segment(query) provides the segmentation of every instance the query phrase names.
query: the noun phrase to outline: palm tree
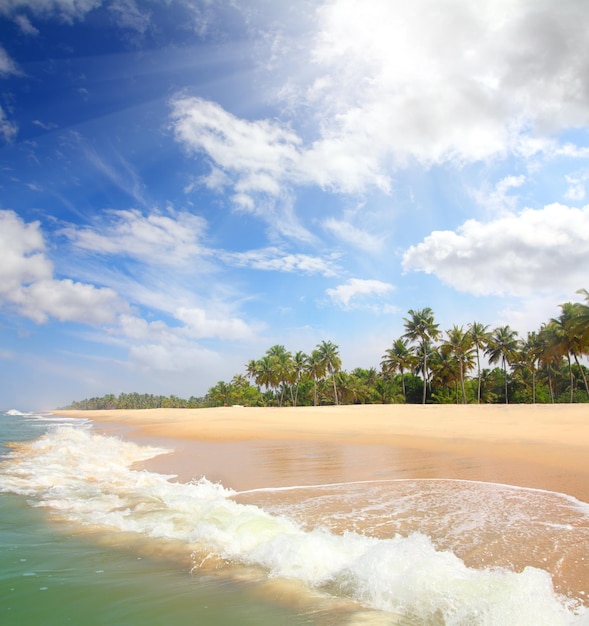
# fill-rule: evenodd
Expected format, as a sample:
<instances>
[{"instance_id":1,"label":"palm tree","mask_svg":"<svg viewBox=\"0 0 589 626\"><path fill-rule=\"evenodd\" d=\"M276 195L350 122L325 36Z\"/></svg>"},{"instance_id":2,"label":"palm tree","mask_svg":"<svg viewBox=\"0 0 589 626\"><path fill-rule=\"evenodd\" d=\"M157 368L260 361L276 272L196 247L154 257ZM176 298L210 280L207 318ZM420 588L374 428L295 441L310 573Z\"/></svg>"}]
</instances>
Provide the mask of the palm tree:
<instances>
[{"instance_id":1,"label":"palm tree","mask_svg":"<svg viewBox=\"0 0 589 626\"><path fill-rule=\"evenodd\" d=\"M409 348L406 340L399 338L393 343L392 347L386 350L381 361L381 368L384 373L394 373L398 370L401 375L403 396L406 398L405 378L404 375L406 370L411 370L415 363L415 357Z\"/></svg>"},{"instance_id":2,"label":"palm tree","mask_svg":"<svg viewBox=\"0 0 589 626\"><path fill-rule=\"evenodd\" d=\"M532 403L536 404L536 375L538 362L540 357L541 347L541 342L538 333L534 332L528 332L526 340L521 343L521 354L522 360L531 371L532 377Z\"/></svg>"},{"instance_id":3,"label":"palm tree","mask_svg":"<svg viewBox=\"0 0 589 626\"><path fill-rule=\"evenodd\" d=\"M584 354L589 350L589 292L585 289L581 289L576 292L584 296L587 304L579 303L575 303L574 320L571 325L571 326L575 333L579 338L585 349Z\"/></svg>"},{"instance_id":4,"label":"palm tree","mask_svg":"<svg viewBox=\"0 0 589 626\"><path fill-rule=\"evenodd\" d=\"M568 302L560 305L561 311L561 315L557 318L553 318L549 324L552 324L555 332L556 343L555 348L556 352L567 358L570 381L570 402L573 402L574 392L574 379L571 360L571 355L582 375L587 393L589 394L589 389L583 368L581 368L578 357L583 354L585 348L582 339L582 335L577 334L578 322L579 317L577 314L578 309L575 304Z\"/></svg>"},{"instance_id":5,"label":"palm tree","mask_svg":"<svg viewBox=\"0 0 589 626\"><path fill-rule=\"evenodd\" d=\"M476 321L469 324L469 331L473 345L476 349L477 369L477 377L478 381L477 390L477 404L480 404L481 396L481 378L480 355L480 351L486 349L490 336L488 329L488 325L484 325Z\"/></svg>"},{"instance_id":6,"label":"palm tree","mask_svg":"<svg viewBox=\"0 0 589 626\"><path fill-rule=\"evenodd\" d=\"M283 345L275 345L267 350L266 355L269 356L272 361L274 380L275 384L281 388L279 400L279 406L283 405L285 391L287 383L291 377L292 371L291 362L292 358L290 352L287 351Z\"/></svg>"},{"instance_id":7,"label":"palm tree","mask_svg":"<svg viewBox=\"0 0 589 626\"><path fill-rule=\"evenodd\" d=\"M338 398L335 377L335 373L341 369L341 360L339 356L339 347L330 341L324 341L317 345L317 350L319 354L319 359L323 366L325 372L329 372L332 378L334 393L334 404L338 406Z\"/></svg>"},{"instance_id":8,"label":"palm tree","mask_svg":"<svg viewBox=\"0 0 589 626\"><path fill-rule=\"evenodd\" d=\"M554 347L557 343L554 326L549 324L543 324L540 329L537 335L538 351L538 361L541 368L541 373L547 375L551 401L553 404L555 401L554 376L562 359L561 355L557 354Z\"/></svg>"},{"instance_id":9,"label":"palm tree","mask_svg":"<svg viewBox=\"0 0 589 626\"><path fill-rule=\"evenodd\" d=\"M508 387L507 366L511 361L517 348L517 335L519 334L507 325L502 327L496 328L491 336L487 347L485 353L488 357L491 364L496 363L501 360L504 377L505 389L505 403L508 404Z\"/></svg>"},{"instance_id":10,"label":"palm tree","mask_svg":"<svg viewBox=\"0 0 589 626\"><path fill-rule=\"evenodd\" d=\"M301 378L305 370L306 365L308 357L305 353L301 351L297 351L294 355L292 359L292 370L293 380L295 384L295 392L293 398L293 405L297 407L298 398L299 386Z\"/></svg>"},{"instance_id":11,"label":"palm tree","mask_svg":"<svg viewBox=\"0 0 589 626\"><path fill-rule=\"evenodd\" d=\"M448 401L451 397L448 392L450 385L454 386L454 400L458 405L458 384L460 380L461 367L459 362L455 355L449 350L431 351L430 358L430 364L432 375L432 386L436 389L432 394L432 398L439 402Z\"/></svg>"},{"instance_id":12,"label":"palm tree","mask_svg":"<svg viewBox=\"0 0 589 626\"><path fill-rule=\"evenodd\" d=\"M258 370L258 363L259 362L254 359L250 359L252 360L249 360L246 366L246 372L247 376L251 378L254 382L258 382L256 381Z\"/></svg>"},{"instance_id":13,"label":"palm tree","mask_svg":"<svg viewBox=\"0 0 589 626\"><path fill-rule=\"evenodd\" d=\"M454 325L452 329L446 332L448 339L442 343L441 352L450 354L455 358L459 365L459 377L462 395L462 404L466 404L465 376L467 371L473 367L474 363L473 355L474 349L472 336L469 332L465 332L462 327Z\"/></svg>"},{"instance_id":14,"label":"palm tree","mask_svg":"<svg viewBox=\"0 0 589 626\"><path fill-rule=\"evenodd\" d=\"M307 356L306 363L306 371L313 380L313 403L316 407L318 403L317 385L317 381L325 375L325 368L323 363L321 360L321 356L318 350L313 350L311 355Z\"/></svg>"},{"instance_id":15,"label":"palm tree","mask_svg":"<svg viewBox=\"0 0 589 626\"><path fill-rule=\"evenodd\" d=\"M421 349L423 360L423 372L424 376L423 385L423 396L422 403L425 404L427 391L428 368L427 357L428 352L427 348L427 344L439 337L440 332L438 328L438 324L434 323L434 315L431 308L427 307L420 310L409 310L410 319L404 318L404 326L406 331L403 336L413 342L417 342Z\"/></svg>"},{"instance_id":16,"label":"palm tree","mask_svg":"<svg viewBox=\"0 0 589 626\"><path fill-rule=\"evenodd\" d=\"M267 354L266 354L256 362L257 366L255 380L256 384L264 386L266 389L266 395L269 396L268 392L270 388L274 386L275 376L273 359Z\"/></svg>"}]
</instances>

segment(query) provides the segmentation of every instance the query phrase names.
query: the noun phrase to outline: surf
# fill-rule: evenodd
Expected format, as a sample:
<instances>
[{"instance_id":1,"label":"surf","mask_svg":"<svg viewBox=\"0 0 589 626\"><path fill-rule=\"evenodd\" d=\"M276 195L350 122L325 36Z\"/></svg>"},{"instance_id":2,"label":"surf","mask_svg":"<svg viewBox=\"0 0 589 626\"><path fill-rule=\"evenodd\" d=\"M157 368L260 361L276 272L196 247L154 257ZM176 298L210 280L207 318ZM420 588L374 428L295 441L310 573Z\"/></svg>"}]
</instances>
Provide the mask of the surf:
<instances>
[{"instance_id":1,"label":"surf","mask_svg":"<svg viewBox=\"0 0 589 626\"><path fill-rule=\"evenodd\" d=\"M395 526L390 520L404 520L417 498L395 495L381 485L361 486L362 495L372 494L371 502L357 496L352 485L323 486L320 497L332 499L328 507L324 501L317 509L318 487L288 491L315 495L279 502L272 490L264 490L265 500L253 492L241 494L203 477L187 483L175 481L175 477L137 469L136 465L171 450L146 446L94 433L90 426L57 426L35 440L15 445L0 466L0 491L25 496L33 506L44 508L50 516L96 531L133 534L151 542L170 541L190 558L195 572L213 563L215 568L248 567L262 579L294 581L329 598L348 600L366 608L419 623L489 625L508 623L543 625L589 624L589 612L580 600L556 592L550 573L540 568L527 566L516 572L506 567L471 567L454 550L440 547L439 536L449 531L433 531L425 524ZM587 521L582 504L568 501L568 505ZM432 506L435 489L419 505ZM389 520L389 527L380 527L376 520ZM441 526L449 529L453 524L449 517ZM462 514L463 534L469 519Z\"/></svg>"}]
</instances>

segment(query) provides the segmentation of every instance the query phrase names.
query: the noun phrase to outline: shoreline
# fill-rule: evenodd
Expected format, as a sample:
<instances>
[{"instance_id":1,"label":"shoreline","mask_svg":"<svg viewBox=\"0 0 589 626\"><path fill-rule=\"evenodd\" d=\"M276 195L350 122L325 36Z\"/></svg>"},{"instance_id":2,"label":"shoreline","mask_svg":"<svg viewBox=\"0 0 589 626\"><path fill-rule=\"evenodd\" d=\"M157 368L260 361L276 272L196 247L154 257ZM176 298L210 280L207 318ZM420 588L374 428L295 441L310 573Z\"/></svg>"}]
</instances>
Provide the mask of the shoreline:
<instances>
[{"instance_id":1,"label":"shoreline","mask_svg":"<svg viewBox=\"0 0 589 626\"><path fill-rule=\"evenodd\" d=\"M91 419L107 434L116 434L143 444L153 444L174 449L174 453L157 457L144 465L147 469L177 475L181 481L203 475L236 489L291 486L295 480L305 484L318 484L325 478L335 481L438 477L500 483L564 493L589 503L589 405L380 405L262 408L229 407L206 409L164 409L89 411L50 411L56 415Z\"/></svg>"}]
</instances>

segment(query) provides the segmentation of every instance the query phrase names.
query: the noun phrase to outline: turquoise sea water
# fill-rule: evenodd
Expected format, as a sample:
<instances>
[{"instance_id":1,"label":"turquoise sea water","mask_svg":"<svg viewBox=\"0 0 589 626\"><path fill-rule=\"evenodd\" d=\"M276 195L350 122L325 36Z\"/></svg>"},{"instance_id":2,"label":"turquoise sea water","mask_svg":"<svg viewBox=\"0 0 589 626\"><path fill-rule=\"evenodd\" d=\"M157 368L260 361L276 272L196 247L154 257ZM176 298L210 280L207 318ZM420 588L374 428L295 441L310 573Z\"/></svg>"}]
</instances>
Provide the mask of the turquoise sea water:
<instances>
[{"instance_id":1,"label":"turquoise sea water","mask_svg":"<svg viewBox=\"0 0 589 626\"><path fill-rule=\"evenodd\" d=\"M251 584L206 575L190 574L190 559L184 569L176 558L146 554L146 548L124 537L109 540L103 533L86 533L77 524L53 518L44 508L36 508L37 500L7 492L0 494L0 623L4 626L30 626L97 625L146 626L204 624L215 626L242 624L249 626L285 624L296 626L314 623L309 617L299 615L278 602L265 601L252 594ZM12 416L0 413L0 455L9 453L6 443L34 439L63 422L40 420L35 416Z\"/></svg>"},{"instance_id":2,"label":"turquoise sea water","mask_svg":"<svg viewBox=\"0 0 589 626\"><path fill-rule=\"evenodd\" d=\"M252 490L240 493L202 479L185 484L152 472L133 470L134 464L167 452L96 434L89 422L56 419L49 416L0 414L1 465L0 470L0 625L67 624L179 624L280 624L355 625L382 624L559 626L589 624L585 599L589 589L589 507L565 495L466 481L390 481ZM25 442L13 448L6 443Z\"/></svg>"}]
</instances>

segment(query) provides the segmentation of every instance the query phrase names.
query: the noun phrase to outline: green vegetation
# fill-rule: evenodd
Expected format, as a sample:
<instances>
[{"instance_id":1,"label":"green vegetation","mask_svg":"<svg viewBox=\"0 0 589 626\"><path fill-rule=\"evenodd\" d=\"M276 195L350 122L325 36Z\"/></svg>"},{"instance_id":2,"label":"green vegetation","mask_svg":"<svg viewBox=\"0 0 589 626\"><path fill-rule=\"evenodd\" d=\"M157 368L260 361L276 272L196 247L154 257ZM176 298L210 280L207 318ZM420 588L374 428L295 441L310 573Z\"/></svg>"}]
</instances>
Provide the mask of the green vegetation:
<instances>
[{"instance_id":1,"label":"green vegetation","mask_svg":"<svg viewBox=\"0 0 589 626\"><path fill-rule=\"evenodd\" d=\"M203 398L196 398L192 397L187 400L173 396L165 396L148 394L128 393L122 393L117 396L110 394L100 397L96 397L79 401L74 401L70 405L60 408L64 410L103 410L126 409L172 408L196 408L204 406L204 402Z\"/></svg>"},{"instance_id":2,"label":"green vegetation","mask_svg":"<svg viewBox=\"0 0 589 626\"><path fill-rule=\"evenodd\" d=\"M588 369L579 362L589 351L589 291L580 290L587 304L566 302L560 306L562 313L523 338L507 325L490 331L488 326L473 321L466 329L456 325L442 334L430 308L409 311L404 321L405 333L393 342L383 355L379 370L357 368L349 372L343 370L338 346L330 341L322 341L309 355L300 351L293 354L281 345L271 346L261 358L247 362L245 374L236 374L230 382L219 381L203 398L180 399L174 396L168 397L134 394L111 395L73 403L67 408L76 409L192 408L236 405L253 406L287 406L338 404L401 403L524 403L589 402ZM480 367L485 360L491 365L498 364L494 369Z\"/></svg>"}]
</instances>

